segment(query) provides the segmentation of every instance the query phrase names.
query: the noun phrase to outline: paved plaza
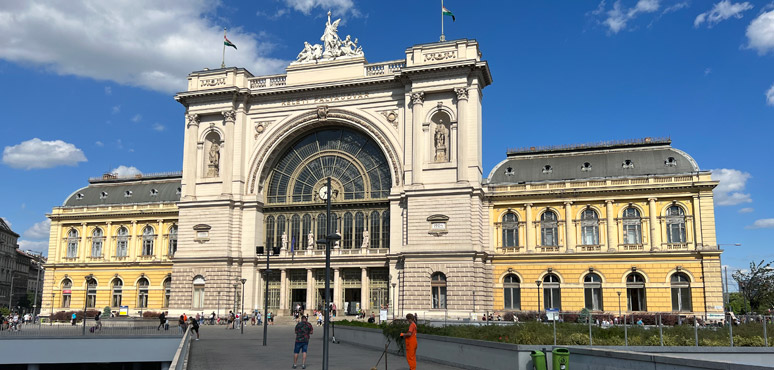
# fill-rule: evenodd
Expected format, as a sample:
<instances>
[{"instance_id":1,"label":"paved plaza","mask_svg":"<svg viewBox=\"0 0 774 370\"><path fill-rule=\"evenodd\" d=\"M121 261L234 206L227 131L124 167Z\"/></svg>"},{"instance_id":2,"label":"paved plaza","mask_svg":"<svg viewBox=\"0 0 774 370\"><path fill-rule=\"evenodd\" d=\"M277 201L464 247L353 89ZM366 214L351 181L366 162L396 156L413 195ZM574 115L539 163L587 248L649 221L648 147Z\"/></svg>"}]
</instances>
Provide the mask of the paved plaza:
<instances>
[{"instance_id":1,"label":"paved plaza","mask_svg":"<svg viewBox=\"0 0 774 370\"><path fill-rule=\"evenodd\" d=\"M201 340L192 342L188 370L245 369L291 369L294 340L293 325L276 325L269 326L267 346L262 346L263 327L255 326L247 326L243 335L237 330L227 330L222 326L202 326L200 330ZM369 370L376 364L381 352L347 344L331 344L329 356L330 361L329 370L356 369ZM323 329L315 325L309 346L307 369L322 369ZM404 356L388 355L388 370L407 370L408 367ZM418 361L418 369L427 370L448 370L460 368L428 362ZM381 370L385 369L383 358L378 368ZM299 370L301 361L299 356Z\"/></svg>"}]
</instances>

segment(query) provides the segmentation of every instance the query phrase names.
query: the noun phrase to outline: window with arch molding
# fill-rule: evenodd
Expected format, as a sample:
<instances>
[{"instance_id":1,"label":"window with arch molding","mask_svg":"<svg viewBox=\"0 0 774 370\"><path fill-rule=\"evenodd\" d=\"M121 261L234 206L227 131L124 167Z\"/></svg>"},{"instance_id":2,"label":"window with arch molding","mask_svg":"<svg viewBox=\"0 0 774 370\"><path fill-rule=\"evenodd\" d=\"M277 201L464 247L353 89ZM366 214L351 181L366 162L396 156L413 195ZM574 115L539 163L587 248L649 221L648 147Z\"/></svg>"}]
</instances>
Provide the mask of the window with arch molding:
<instances>
[{"instance_id":1,"label":"window with arch molding","mask_svg":"<svg viewBox=\"0 0 774 370\"><path fill-rule=\"evenodd\" d=\"M192 280L193 288L193 298L192 307L195 308L200 309L204 307L205 289L205 280L202 276L198 275Z\"/></svg>"},{"instance_id":2,"label":"window with arch molding","mask_svg":"<svg viewBox=\"0 0 774 370\"><path fill-rule=\"evenodd\" d=\"M666 216L667 232L667 237L668 243L686 243L686 236L685 213L682 207L676 205L672 205L667 210Z\"/></svg>"},{"instance_id":3,"label":"window with arch molding","mask_svg":"<svg viewBox=\"0 0 774 370\"><path fill-rule=\"evenodd\" d=\"M288 240L289 245L288 247L294 252L298 250L301 242L301 231L300 227L301 219L298 214L294 214L291 218L291 236L289 242Z\"/></svg>"},{"instance_id":4,"label":"window with arch molding","mask_svg":"<svg viewBox=\"0 0 774 370\"><path fill-rule=\"evenodd\" d=\"M164 296L163 307L169 307L169 305L171 294L171 277L167 277L164 281L163 283L164 291Z\"/></svg>"},{"instance_id":5,"label":"window with arch molding","mask_svg":"<svg viewBox=\"0 0 774 370\"><path fill-rule=\"evenodd\" d=\"M556 274L550 273L545 275L543 279L544 305L544 309L557 309L561 310L561 294L560 279Z\"/></svg>"},{"instance_id":6,"label":"window with arch molding","mask_svg":"<svg viewBox=\"0 0 774 370\"><path fill-rule=\"evenodd\" d=\"M127 228L122 225L117 231L116 257L127 257L128 248L129 232Z\"/></svg>"},{"instance_id":7,"label":"window with arch molding","mask_svg":"<svg viewBox=\"0 0 774 370\"><path fill-rule=\"evenodd\" d=\"M89 308L96 308L97 288L97 281L93 278L86 281L87 290L87 294L86 307Z\"/></svg>"},{"instance_id":8,"label":"window with arch molding","mask_svg":"<svg viewBox=\"0 0 774 370\"><path fill-rule=\"evenodd\" d=\"M138 290L137 307L140 308L148 308L149 282L146 278L143 277L138 280L137 285Z\"/></svg>"},{"instance_id":9,"label":"window with arch molding","mask_svg":"<svg viewBox=\"0 0 774 370\"><path fill-rule=\"evenodd\" d=\"M647 311L646 301L645 279L642 275L636 272L632 272L626 277L627 297L627 306L629 311Z\"/></svg>"},{"instance_id":10,"label":"window with arch molding","mask_svg":"<svg viewBox=\"0 0 774 370\"><path fill-rule=\"evenodd\" d=\"M112 282L112 292L111 307L120 307L122 303L123 281L118 278L114 278Z\"/></svg>"},{"instance_id":11,"label":"window with arch molding","mask_svg":"<svg viewBox=\"0 0 774 370\"><path fill-rule=\"evenodd\" d=\"M672 275L670 280L671 290L672 310L679 312L692 312L692 307L691 294L690 279L687 274L681 272L677 272Z\"/></svg>"},{"instance_id":12,"label":"window with arch molding","mask_svg":"<svg viewBox=\"0 0 774 370\"><path fill-rule=\"evenodd\" d=\"M376 249L380 248L380 239L381 235L380 231L381 219L380 215L378 211L372 211L370 215L370 227L369 232L370 240L369 247L372 248L376 248Z\"/></svg>"},{"instance_id":13,"label":"window with arch molding","mask_svg":"<svg viewBox=\"0 0 774 370\"><path fill-rule=\"evenodd\" d=\"M92 242L91 257L96 258L102 256L102 252L104 241L104 234L101 228L98 227L93 230L92 235Z\"/></svg>"},{"instance_id":14,"label":"window with arch molding","mask_svg":"<svg viewBox=\"0 0 774 370\"><path fill-rule=\"evenodd\" d=\"M431 277L432 304L432 308L437 309L447 309L447 282L445 274L438 272L434 272Z\"/></svg>"},{"instance_id":15,"label":"window with arch molding","mask_svg":"<svg viewBox=\"0 0 774 370\"><path fill-rule=\"evenodd\" d=\"M61 286L62 291L61 308L69 308L71 304L71 300L72 280L67 278L62 281Z\"/></svg>"},{"instance_id":16,"label":"window with arch molding","mask_svg":"<svg viewBox=\"0 0 774 370\"><path fill-rule=\"evenodd\" d=\"M517 215L512 212L508 212L502 216L502 243L503 247L518 247L518 222Z\"/></svg>"},{"instance_id":17,"label":"window with arch molding","mask_svg":"<svg viewBox=\"0 0 774 370\"><path fill-rule=\"evenodd\" d=\"M555 212L548 210L541 215L540 227L541 229L541 246L558 246L558 218Z\"/></svg>"},{"instance_id":18,"label":"window with arch molding","mask_svg":"<svg viewBox=\"0 0 774 370\"><path fill-rule=\"evenodd\" d=\"M68 231L67 242L67 249L66 254L67 258L76 258L78 253L79 235L78 230L72 229Z\"/></svg>"},{"instance_id":19,"label":"window with arch molding","mask_svg":"<svg viewBox=\"0 0 774 370\"><path fill-rule=\"evenodd\" d=\"M593 272L589 272L584 278L584 288L585 308L594 311L603 311L602 280L600 276Z\"/></svg>"},{"instance_id":20,"label":"window with arch molding","mask_svg":"<svg viewBox=\"0 0 774 370\"><path fill-rule=\"evenodd\" d=\"M178 236L178 226L176 225L172 225L169 230L169 239L168 252L168 256L173 257L177 250Z\"/></svg>"},{"instance_id":21,"label":"window with arch molding","mask_svg":"<svg viewBox=\"0 0 774 370\"><path fill-rule=\"evenodd\" d=\"M586 245L599 245L599 218L597 213L594 209L588 208L582 212L581 217L581 244Z\"/></svg>"},{"instance_id":22,"label":"window with arch molding","mask_svg":"<svg viewBox=\"0 0 774 370\"><path fill-rule=\"evenodd\" d=\"M630 206L624 210L622 220L623 234L624 244L633 245L642 245L641 220L641 214L637 208Z\"/></svg>"},{"instance_id":23,"label":"window with arch molding","mask_svg":"<svg viewBox=\"0 0 774 370\"><path fill-rule=\"evenodd\" d=\"M365 220L364 213L359 211L355 213L354 226L354 248L361 248L364 240Z\"/></svg>"},{"instance_id":24,"label":"window with arch molding","mask_svg":"<svg viewBox=\"0 0 774 370\"><path fill-rule=\"evenodd\" d=\"M155 239L156 235L153 227L151 226L146 226L142 232L142 247L141 254L144 256L152 256L153 254Z\"/></svg>"},{"instance_id":25,"label":"window with arch molding","mask_svg":"<svg viewBox=\"0 0 774 370\"><path fill-rule=\"evenodd\" d=\"M342 248L349 249L353 248L353 229L352 231L353 223L353 217L351 212L345 212L343 219L343 227L342 244Z\"/></svg>"},{"instance_id":26,"label":"window with arch molding","mask_svg":"<svg viewBox=\"0 0 774 370\"><path fill-rule=\"evenodd\" d=\"M517 275L509 273L504 277L503 282L504 309L520 310L521 308L520 303L521 299L520 294L520 280Z\"/></svg>"}]
</instances>

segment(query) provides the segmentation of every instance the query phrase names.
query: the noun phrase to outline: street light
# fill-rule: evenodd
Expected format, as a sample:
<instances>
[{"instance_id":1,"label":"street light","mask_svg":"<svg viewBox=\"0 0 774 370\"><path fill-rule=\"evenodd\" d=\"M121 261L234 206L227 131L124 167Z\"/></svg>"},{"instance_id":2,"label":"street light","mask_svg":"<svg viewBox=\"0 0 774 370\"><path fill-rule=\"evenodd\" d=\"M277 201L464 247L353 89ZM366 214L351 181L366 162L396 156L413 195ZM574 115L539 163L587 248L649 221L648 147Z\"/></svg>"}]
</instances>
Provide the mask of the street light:
<instances>
[{"instance_id":1,"label":"street light","mask_svg":"<svg viewBox=\"0 0 774 370\"><path fill-rule=\"evenodd\" d=\"M242 335L244 332L244 305L244 289L246 281L246 280L247 279L243 278L240 280L242 284L242 300L240 309L243 311L241 316L240 327L241 333Z\"/></svg>"},{"instance_id":2,"label":"street light","mask_svg":"<svg viewBox=\"0 0 774 370\"><path fill-rule=\"evenodd\" d=\"M392 283L393 290L392 291L392 300L391 304L392 312L392 319L395 320L395 289L397 284L396 283Z\"/></svg>"},{"instance_id":3,"label":"street light","mask_svg":"<svg viewBox=\"0 0 774 370\"><path fill-rule=\"evenodd\" d=\"M541 280L536 280L535 282L537 286L537 303L538 301L537 307L538 313L537 320L540 321L541 321L541 317L540 298L540 286L542 282Z\"/></svg>"},{"instance_id":4,"label":"street light","mask_svg":"<svg viewBox=\"0 0 774 370\"><path fill-rule=\"evenodd\" d=\"M326 221L327 225L325 238L322 238L317 241L318 244L325 244L325 296L324 319L323 366L323 370L328 370L329 338L329 323L330 325L329 314L331 297L330 296L330 258L331 242L341 239L339 235L334 233L331 229L331 176L326 178L326 186L320 190L320 197L326 201Z\"/></svg>"},{"instance_id":5,"label":"street light","mask_svg":"<svg viewBox=\"0 0 774 370\"><path fill-rule=\"evenodd\" d=\"M90 274L85 277L86 284L86 288L84 298L83 322L82 334L85 336L86 326L86 313L88 297L89 283L93 278L93 274Z\"/></svg>"},{"instance_id":6,"label":"street light","mask_svg":"<svg viewBox=\"0 0 774 370\"><path fill-rule=\"evenodd\" d=\"M622 292L621 291L617 291L618 298L619 312L619 318L620 318L622 313L621 306L621 296Z\"/></svg>"},{"instance_id":7,"label":"street light","mask_svg":"<svg viewBox=\"0 0 774 370\"><path fill-rule=\"evenodd\" d=\"M219 302L221 293L220 290L217 294L217 316L218 322L220 317L219 314Z\"/></svg>"},{"instance_id":8,"label":"street light","mask_svg":"<svg viewBox=\"0 0 774 370\"><path fill-rule=\"evenodd\" d=\"M51 302L51 315L49 320L50 322L50 326L53 326L53 315L55 294L52 290L51 297L52 295ZM53 286L52 289L53 291Z\"/></svg>"},{"instance_id":9,"label":"street light","mask_svg":"<svg viewBox=\"0 0 774 370\"><path fill-rule=\"evenodd\" d=\"M264 252L266 255L266 269L264 272L265 289L264 300L264 312L263 316L264 320L263 346L267 346L267 341L268 309L268 301L269 279L270 274L269 263L269 257L272 251L268 248L264 248Z\"/></svg>"},{"instance_id":10,"label":"street light","mask_svg":"<svg viewBox=\"0 0 774 370\"><path fill-rule=\"evenodd\" d=\"M233 285L234 289L234 294L233 311L235 316L239 315L240 326L242 318L237 309L237 306L239 302L237 298L239 282L235 282ZM232 325L236 325L235 321Z\"/></svg>"}]
</instances>

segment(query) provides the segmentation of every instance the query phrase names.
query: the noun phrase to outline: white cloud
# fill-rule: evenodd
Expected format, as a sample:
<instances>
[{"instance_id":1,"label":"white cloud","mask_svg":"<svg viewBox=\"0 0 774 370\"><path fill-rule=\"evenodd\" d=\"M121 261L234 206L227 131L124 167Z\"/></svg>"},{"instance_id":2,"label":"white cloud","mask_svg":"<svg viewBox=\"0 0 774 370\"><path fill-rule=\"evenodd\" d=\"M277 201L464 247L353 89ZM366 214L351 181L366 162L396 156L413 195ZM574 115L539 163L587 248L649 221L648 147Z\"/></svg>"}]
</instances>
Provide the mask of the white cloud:
<instances>
[{"instance_id":1,"label":"white cloud","mask_svg":"<svg viewBox=\"0 0 774 370\"><path fill-rule=\"evenodd\" d=\"M111 173L116 175L116 176L120 178L127 177L132 177L136 175L141 175L142 173L140 170L135 167L131 166L127 166L121 165L120 166L112 170Z\"/></svg>"},{"instance_id":2,"label":"white cloud","mask_svg":"<svg viewBox=\"0 0 774 370\"><path fill-rule=\"evenodd\" d=\"M142 120L142 115L138 114L135 114L131 119L132 122L140 122L138 121Z\"/></svg>"},{"instance_id":3,"label":"white cloud","mask_svg":"<svg viewBox=\"0 0 774 370\"><path fill-rule=\"evenodd\" d=\"M770 51L774 50L774 10L772 10L761 14L751 22L746 31L746 35L748 39L748 48L757 49L760 54L764 54Z\"/></svg>"},{"instance_id":4,"label":"white cloud","mask_svg":"<svg viewBox=\"0 0 774 370\"><path fill-rule=\"evenodd\" d=\"M220 66L223 25L215 11L221 2L202 0L116 0L112 1L88 0L59 1L55 0L34 0L19 2L2 2L0 12L0 58L24 65L39 65L57 74L78 76L108 81L170 93L186 89L186 76L191 72L205 67L216 68ZM226 56L226 65L245 67L256 75L276 73L289 63L265 56L270 40L264 35L251 33L237 27L229 30L229 39L239 47L239 51L229 50ZM347 1L296 1L294 6L304 9L325 5L345 7Z\"/></svg>"},{"instance_id":5,"label":"white cloud","mask_svg":"<svg viewBox=\"0 0 774 370\"><path fill-rule=\"evenodd\" d=\"M354 8L354 2L351 0L284 0L287 6L288 6L307 15L309 15L312 9L320 7L319 8L326 11L330 9L336 14L341 15L350 11L357 16L357 12Z\"/></svg>"},{"instance_id":6,"label":"white cloud","mask_svg":"<svg viewBox=\"0 0 774 370\"><path fill-rule=\"evenodd\" d=\"M704 71L704 76L705 76L709 75L712 71L712 69L708 67L708 69L707 67Z\"/></svg>"},{"instance_id":7,"label":"white cloud","mask_svg":"<svg viewBox=\"0 0 774 370\"><path fill-rule=\"evenodd\" d=\"M19 248L22 250L28 250L40 252L46 255L48 251L49 243L47 240L41 241L32 241L20 239L18 240Z\"/></svg>"},{"instance_id":8,"label":"white cloud","mask_svg":"<svg viewBox=\"0 0 774 370\"><path fill-rule=\"evenodd\" d=\"M104 143L100 141L96 141L95 144L95 145L99 147L103 147L104 145Z\"/></svg>"},{"instance_id":9,"label":"white cloud","mask_svg":"<svg viewBox=\"0 0 774 370\"><path fill-rule=\"evenodd\" d=\"M719 181L719 185L714 190L714 194L717 205L724 206L736 205L744 203L751 203L752 201L749 193L742 192L745 188L747 179L751 178L750 173L732 169L711 169L713 180Z\"/></svg>"},{"instance_id":10,"label":"white cloud","mask_svg":"<svg viewBox=\"0 0 774 370\"><path fill-rule=\"evenodd\" d=\"M31 227L25 231L24 230L23 237L36 240L44 239L48 239L50 230L51 222L50 218L46 220L36 223Z\"/></svg>"},{"instance_id":11,"label":"white cloud","mask_svg":"<svg viewBox=\"0 0 774 370\"><path fill-rule=\"evenodd\" d=\"M112 93L112 88L110 86L106 86L105 85L104 90L105 95L111 95Z\"/></svg>"},{"instance_id":12,"label":"white cloud","mask_svg":"<svg viewBox=\"0 0 774 370\"><path fill-rule=\"evenodd\" d=\"M770 218L766 219L762 219L756 220L753 224L746 227L748 229L755 229L770 228L774 228L774 218Z\"/></svg>"},{"instance_id":13,"label":"white cloud","mask_svg":"<svg viewBox=\"0 0 774 370\"><path fill-rule=\"evenodd\" d=\"M639 14L656 12L660 6L659 0L638 0L634 7L627 9L622 6L620 0L616 1L611 9L606 11L606 2L603 0L595 11L591 12L592 15L604 15L606 17L601 23L609 28L609 31L615 34L626 28L628 22L636 18Z\"/></svg>"},{"instance_id":14,"label":"white cloud","mask_svg":"<svg viewBox=\"0 0 774 370\"><path fill-rule=\"evenodd\" d=\"M75 166L80 162L88 161L83 152L74 145L60 140L48 141L43 141L38 138L34 138L14 146L7 146L4 148L2 160L5 164L13 168L34 169L49 168L62 165L71 166Z\"/></svg>"},{"instance_id":15,"label":"white cloud","mask_svg":"<svg viewBox=\"0 0 774 370\"><path fill-rule=\"evenodd\" d=\"M689 7L691 5L687 2L681 2L675 4L671 6L666 7L662 13L662 14L666 14L678 11L679 10Z\"/></svg>"},{"instance_id":16,"label":"white cloud","mask_svg":"<svg viewBox=\"0 0 774 370\"><path fill-rule=\"evenodd\" d=\"M0 217L0 219L1 219L10 227L12 227L12 225L10 221L6 218L4 217Z\"/></svg>"},{"instance_id":17,"label":"white cloud","mask_svg":"<svg viewBox=\"0 0 774 370\"><path fill-rule=\"evenodd\" d=\"M158 123L154 123L153 127L152 125L153 130L158 131L160 132L165 130L166 128L165 126Z\"/></svg>"},{"instance_id":18,"label":"white cloud","mask_svg":"<svg viewBox=\"0 0 774 370\"><path fill-rule=\"evenodd\" d=\"M121 106L119 105L115 106L113 106L112 109L112 114L118 114L120 112L121 108Z\"/></svg>"},{"instance_id":19,"label":"white cloud","mask_svg":"<svg viewBox=\"0 0 774 370\"><path fill-rule=\"evenodd\" d=\"M739 19L743 17L742 13L753 8L753 6L749 2L737 3L732 3L728 0L724 0L715 4L711 10L698 14L694 21L694 27L698 27L706 22L708 29L719 23L732 17Z\"/></svg>"},{"instance_id":20,"label":"white cloud","mask_svg":"<svg viewBox=\"0 0 774 370\"><path fill-rule=\"evenodd\" d=\"M774 106L774 85L772 85L769 90L765 93L766 97L766 101L768 105L770 105Z\"/></svg>"},{"instance_id":21,"label":"white cloud","mask_svg":"<svg viewBox=\"0 0 774 370\"><path fill-rule=\"evenodd\" d=\"M739 211L738 209L738 213L750 213L754 212L754 208L748 207L744 207L746 208L741 208Z\"/></svg>"}]
</instances>

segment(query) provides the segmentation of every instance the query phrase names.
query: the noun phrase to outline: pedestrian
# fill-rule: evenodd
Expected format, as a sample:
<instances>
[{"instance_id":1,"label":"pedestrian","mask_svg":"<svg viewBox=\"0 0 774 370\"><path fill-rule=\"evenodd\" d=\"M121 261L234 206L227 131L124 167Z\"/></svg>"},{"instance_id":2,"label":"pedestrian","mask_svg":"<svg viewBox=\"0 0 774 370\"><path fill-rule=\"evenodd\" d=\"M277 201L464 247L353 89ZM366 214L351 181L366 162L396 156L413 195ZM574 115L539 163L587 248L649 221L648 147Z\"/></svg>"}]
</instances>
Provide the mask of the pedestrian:
<instances>
[{"instance_id":1,"label":"pedestrian","mask_svg":"<svg viewBox=\"0 0 774 370\"><path fill-rule=\"evenodd\" d=\"M323 324L323 315L321 311L318 311L317 314L317 320L318 326L322 326Z\"/></svg>"},{"instance_id":2,"label":"pedestrian","mask_svg":"<svg viewBox=\"0 0 774 370\"><path fill-rule=\"evenodd\" d=\"M268 312L266 318L267 322L269 325L273 325L273 317L272 312Z\"/></svg>"},{"instance_id":3,"label":"pedestrian","mask_svg":"<svg viewBox=\"0 0 774 370\"><path fill-rule=\"evenodd\" d=\"M262 324L262 316L260 311L256 311L256 316L257 324L260 325Z\"/></svg>"},{"instance_id":4,"label":"pedestrian","mask_svg":"<svg viewBox=\"0 0 774 370\"><path fill-rule=\"evenodd\" d=\"M159 317L159 322L160 322L157 328L157 331L161 329L163 327L166 322L166 317L165 312L162 312Z\"/></svg>"},{"instance_id":5,"label":"pedestrian","mask_svg":"<svg viewBox=\"0 0 774 370\"><path fill-rule=\"evenodd\" d=\"M210 325L214 325L215 323L216 313L214 312L212 312L210 316Z\"/></svg>"},{"instance_id":6,"label":"pedestrian","mask_svg":"<svg viewBox=\"0 0 774 370\"><path fill-rule=\"evenodd\" d=\"M97 330L101 331L102 325L101 320L101 316L102 312L98 310L95 316L95 331Z\"/></svg>"},{"instance_id":7,"label":"pedestrian","mask_svg":"<svg viewBox=\"0 0 774 370\"><path fill-rule=\"evenodd\" d=\"M76 324L76 321L77 317L75 312L73 312L71 316L71 321L73 326L77 325Z\"/></svg>"},{"instance_id":8,"label":"pedestrian","mask_svg":"<svg viewBox=\"0 0 774 370\"><path fill-rule=\"evenodd\" d=\"M306 362L309 339L311 334L313 334L313 326L308 322L308 318L305 316L301 316L300 322L295 327L295 335L296 335L292 368L296 370L299 352L302 352L302 369L306 369L305 361Z\"/></svg>"},{"instance_id":9,"label":"pedestrian","mask_svg":"<svg viewBox=\"0 0 774 370\"><path fill-rule=\"evenodd\" d=\"M191 330L195 332L196 334L196 339L194 340L198 341L199 339L199 324L198 320L191 318L190 322L192 326L191 325Z\"/></svg>"},{"instance_id":10,"label":"pedestrian","mask_svg":"<svg viewBox=\"0 0 774 370\"><path fill-rule=\"evenodd\" d=\"M185 316L183 315L182 314L179 318L178 322L181 335L182 334L184 334L186 330L186 325Z\"/></svg>"},{"instance_id":11,"label":"pedestrian","mask_svg":"<svg viewBox=\"0 0 774 370\"><path fill-rule=\"evenodd\" d=\"M231 311L229 311L229 313L227 316L227 324L226 328L227 330L230 329L233 322L232 315L233 317L233 312Z\"/></svg>"},{"instance_id":12,"label":"pedestrian","mask_svg":"<svg viewBox=\"0 0 774 370\"><path fill-rule=\"evenodd\" d=\"M410 370L416 370L416 360L417 340L416 336L417 332L417 329L415 321L415 316L409 313L406 317L409 323L409 327L408 332L399 334L404 338L405 342L405 349L406 357Z\"/></svg>"},{"instance_id":13,"label":"pedestrian","mask_svg":"<svg viewBox=\"0 0 774 370\"><path fill-rule=\"evenodd\" d=\"M333 303L332 306L332 314L335 319L337 312L337 307L335 303Z\"/></svg>"}]
</instances>

